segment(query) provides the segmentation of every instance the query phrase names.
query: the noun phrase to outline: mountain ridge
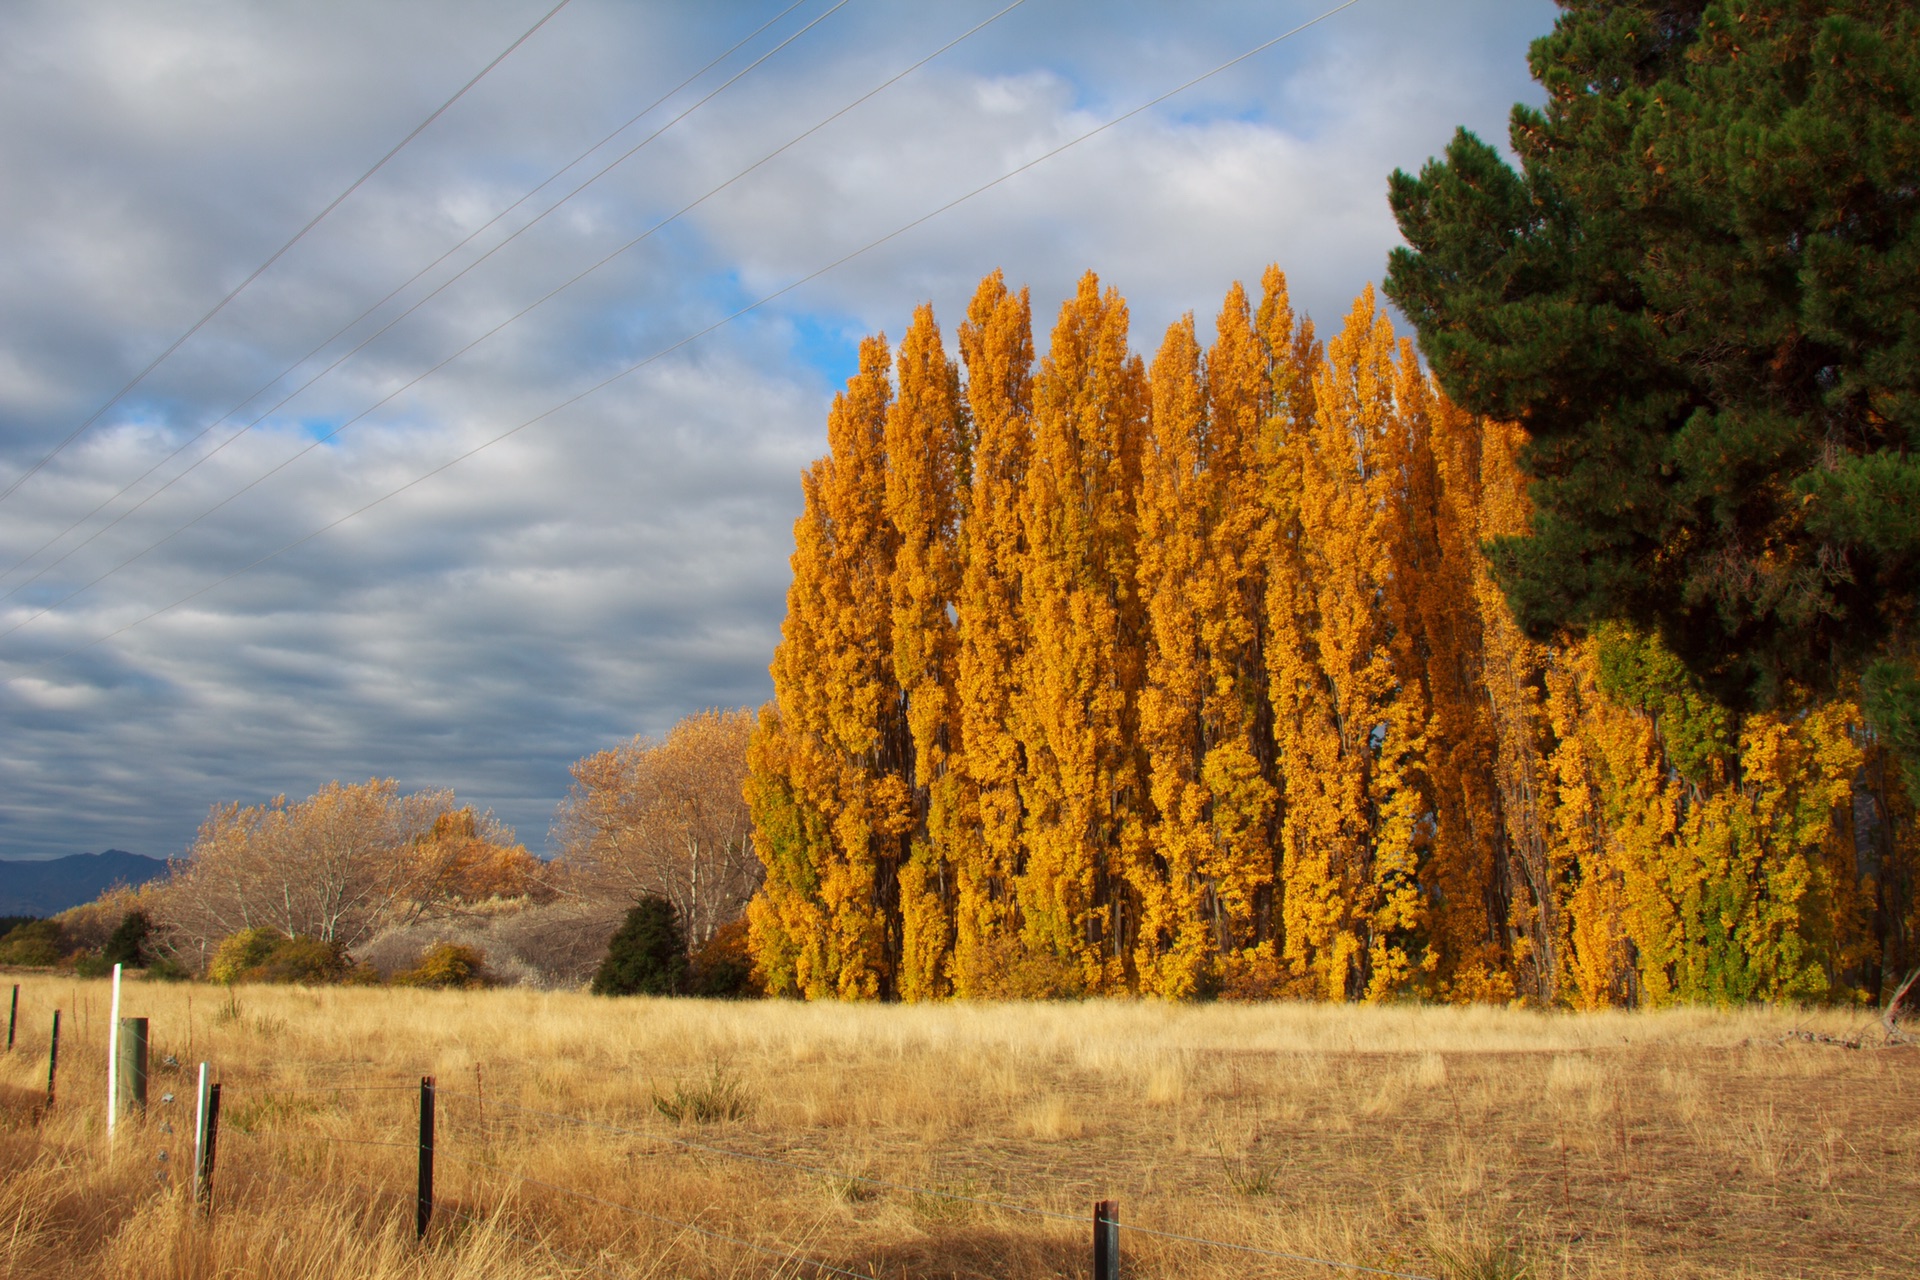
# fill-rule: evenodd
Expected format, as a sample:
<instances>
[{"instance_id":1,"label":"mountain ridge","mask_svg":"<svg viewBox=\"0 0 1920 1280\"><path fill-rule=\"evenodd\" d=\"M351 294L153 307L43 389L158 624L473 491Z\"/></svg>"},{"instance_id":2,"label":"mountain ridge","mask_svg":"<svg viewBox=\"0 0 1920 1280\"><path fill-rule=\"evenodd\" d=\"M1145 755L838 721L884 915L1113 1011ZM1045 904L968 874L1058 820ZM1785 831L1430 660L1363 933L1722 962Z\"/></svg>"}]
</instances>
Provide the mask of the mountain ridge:
<instances>
[{"instance_id":1,"label":"mountain ridge","mask_svg":"<svg viewBox=\"0 0 1920 1280\"><path fill-rule=\"evenodd\" d=\"M92 900L119 882L135 887L165 874L168 861L112 848L100 853L75 854L46 860L0 859L0 915L48 916Z\"/></svg>"}]
</instances>

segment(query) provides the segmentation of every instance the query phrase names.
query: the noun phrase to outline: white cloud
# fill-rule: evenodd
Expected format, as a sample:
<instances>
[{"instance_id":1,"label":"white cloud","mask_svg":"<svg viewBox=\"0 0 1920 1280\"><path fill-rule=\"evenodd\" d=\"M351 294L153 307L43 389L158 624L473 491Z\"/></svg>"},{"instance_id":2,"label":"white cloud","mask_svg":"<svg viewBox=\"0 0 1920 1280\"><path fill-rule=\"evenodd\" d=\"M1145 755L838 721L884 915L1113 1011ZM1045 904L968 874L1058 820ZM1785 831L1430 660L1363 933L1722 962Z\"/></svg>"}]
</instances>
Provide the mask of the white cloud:
<instances>
[{"instance_id":1,"label":"white cloud","mask_svg":"<svg viewBox=\"0 0 1920 1280\"><path fill-rule=\"evenodd\" d=\"M1026 5L584 280L244 495L202 513L564 280L996 8L857 3L842 10L90 544L77 544L346 349L338 346L1 582L3 593L65 551L68 559L1 603L0 761L0 857L103 849L177 854L213 801L307 794L328 780L390 775L497 809L538 849L571 759L705 706L759 701L781 614L801 470L822 448L830 375L859 331L901 331L915 302L931 297L949 329L986 270L1032 285L1041 336L1088 266L1129 295L1140 348L1187 308L1208 324L1228 284L1278 260L1321 323L1335 323L1394 241L1384 177L1439 150L1456 121L1498 137L1508 102L1525 95L1524 41L1552 21L1547 2L1370 1L917 229L219 588L206 587L730 312L1298 21L1312 5ZM46 1L0 12L0 488L10 483L546 8L522 3L325 6ZM577 0L91 430L0 506L0 569L28 556L645 103L777 11L776 6L650 9ZM345 341L355 343L593 171L584 165L430 274ZM24 619L199 516L198 523L36 621Z\"/></svg>"}]
</instances>

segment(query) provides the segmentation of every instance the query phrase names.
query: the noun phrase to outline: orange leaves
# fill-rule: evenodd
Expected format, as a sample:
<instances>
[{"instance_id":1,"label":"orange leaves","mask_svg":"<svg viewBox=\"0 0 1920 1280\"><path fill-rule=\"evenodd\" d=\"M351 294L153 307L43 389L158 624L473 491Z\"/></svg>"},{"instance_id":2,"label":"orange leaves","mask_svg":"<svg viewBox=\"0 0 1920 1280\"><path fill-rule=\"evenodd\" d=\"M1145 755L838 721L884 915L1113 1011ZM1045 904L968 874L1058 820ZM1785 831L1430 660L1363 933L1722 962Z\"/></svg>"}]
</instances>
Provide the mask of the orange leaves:
<instances>
[{"instance_id":1,"label":"orange leaves","mask_svg":"<svg viewBox=\"0 0 1920 1280\"><path fill-rule=\"evenodd\" d=\"M1127 304L1089 273L1064 304L1037 365L1027 295L983 279L957 332L961 368L949 360L930 307L917 310L895 361L876 338L829 416L830 454L808 470L771 707L755 732L748 789L767 885L750 910L754 954L771 990L804 995L909 999L1134 991L1178 998L1207 994L1607 1003L1683 990L1810 991L1817 957L1863 957L1865 894L1846 876L1838 821L1854 767L1842 717L1750 726L1734 792L1691 798L1668 771L1657 726L1601 696L1591 647L1533 641L1515 627L1479 546L1528 526L1518 430L1470 418L1445 400L1366 291L1324 350L1270 268L1258 304L1230 289L1204 351L1191 317L1169 327L1149 372L1129 349ZM1736 866L1761 889L1739 898L1742 927L1770 959L1734 972L1711 942L1689 941L1701 885L1733 886Z\"/></svg>"},{"instance_id":2,"label":"orange leaves","mask_svg":"<svg viewBox=\"0 0 1920 1280\"><path fill-rule=\"evenodd\" d=\"M671 900L694 946L702 945L722 926L737 918L758 886L760 867L750 848L750 823L744 791L748 737L754 722L750 711L711 709L678 721L660 743L642 738L580 759L570 768L575 782L556 817L555 833L561 865L590 891L627 907L649 895Z\"/></svg>"}]
</instances>

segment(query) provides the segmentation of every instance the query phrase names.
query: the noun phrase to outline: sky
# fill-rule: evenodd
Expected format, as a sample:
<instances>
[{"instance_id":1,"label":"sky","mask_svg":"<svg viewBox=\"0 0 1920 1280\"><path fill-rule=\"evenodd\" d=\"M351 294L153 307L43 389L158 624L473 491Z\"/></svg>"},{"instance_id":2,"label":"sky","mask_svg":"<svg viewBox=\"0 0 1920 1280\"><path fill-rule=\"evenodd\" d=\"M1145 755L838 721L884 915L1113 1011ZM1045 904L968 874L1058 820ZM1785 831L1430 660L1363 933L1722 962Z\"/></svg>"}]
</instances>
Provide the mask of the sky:
<instances>
[{"instance_id":1,"label":"sky","mask_svg":"<svg viewBox=\"0 0 1920 1280\"><path fill-rule=\"evenodd\" d=\"M983 274L1031 287L1038 344L1087 269L1127 297L1139 351L1190 310L1206 336L1228 286L1280 264L1298 307L1333 327L1399 242L1384 193L1393 168L1418 169L1461 125L1503 145L1512 104L1541 101L1524 56L1556 16L1550 0L1359 0L1246 60L928 219L926 215L1326 12L1338 0L966 0L782 0L704 4L569 0L531 33L556 0L339 0L300 6L241 0L16 0L0 8L0 484L0 751L0 859L106 850L180 857L213 804L307 797L328 782L390 777L492 811L540 854L573 761L702 709L767 701L805 467L825 450L825 413L865 334L898 334L927 300L948 336ZM293 237L417 127L419 133L297 240ZM425 128L428 117L520 37L525 39Z\"/></svg>"}]
</instances>

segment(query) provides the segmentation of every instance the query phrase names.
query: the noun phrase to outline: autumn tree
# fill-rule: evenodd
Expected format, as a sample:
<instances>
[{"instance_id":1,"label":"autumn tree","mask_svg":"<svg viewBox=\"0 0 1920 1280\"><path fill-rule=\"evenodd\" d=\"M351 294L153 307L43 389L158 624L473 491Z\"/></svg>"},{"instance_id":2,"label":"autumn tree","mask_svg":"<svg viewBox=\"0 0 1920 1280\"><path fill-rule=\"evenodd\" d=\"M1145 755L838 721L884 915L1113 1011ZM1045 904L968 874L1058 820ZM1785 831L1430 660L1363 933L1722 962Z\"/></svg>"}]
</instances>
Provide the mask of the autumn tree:
<instances>
[{"instance_id":1,"label":"autumn tree","mask_svg":"<svg viewBox=\"0 0 1920 1280\"><path fill-rule=\"evenodd\" d=\"M718 928L740 917L762 879L762 868L752 849L750 817L744 793L752 712L710 709L682 719L658 743L640 736L618 747L588 755L571 766L573 784L556 817L553 834L557 859L581 892L629 906L651 895L672 903L694 946L703 945Z\"/></svg>"},{"instance_id":2,"label":"autumn tree","mask_svg":"<svg viewBox=\"0 0 1920 1280\"><path fill-rule=\"evenodd\" d=\"M910 1001L947 993L955 884L950 852L961 794L961 776L951 767L959 736L956 692L958 632L955 609L960 587L958 527L970 460L969 437L957 366L947 358L930 305L919 307L899 348L897 395L886 416L885 514L898 538L890 594L893 673L903 701L912 750L908 774L912 821L907 855L898 872L901 925L899 994Z\"/></svg>"},{"instance_id":3,"label":"autumn tree","mask_svg":"<svg viewBox=\"0 0 1920 1280\"><path fill-rule=\"evenodd\" d=\"M973 436L961 528L954 699L960 740L958 810L949 848L955 876L953 981L958 995L996 995L1021 943L1015 884L1022 865L1024 756L1014 718L1022 705L1018 671L1027 646L1023 586L1027 542L1020 512L1032 447L1033 342L1028 292L1010 293L998 271L981 281L957 336L966 372L964 395Z\"/></svg>"},{"instance_id":4,"label":"autumn tree","mask_svg":"<svg viewBox=\"0 0 1920 1280\"><path fill-rule=\"evenodd\" d=\"M1137 698L1144 678L1145 626L1135 575L1137 544L1135 503L1147 392L1144 366L1128 349L1128 313L1124 301L1089 271L1062 309L1034 383L1034 435L1021 512L1027 550L1022 603L1029 638L1020 673L1020 707L1014 717L1025 759L1021 782L1026 866L1016 885L1027 947L1060 959L1088 991L1123 990L1138 918L1137 895L1129 889L1146 854L1149 797L1137 730Z\"/></svg>"},{"instance_id":5,"label":"autumn tree","mask_svg":"<svg viewBox=\"0 0 1920 1280\"><path fill-rule=\"evenodd\" d=\"M1270 524L1261 504L1263 440L1270 413L1269 354L1256 333L1246 295L1236 283L1225 301L1204 370L1190 317L1171 327L1152 368L1150 417L1139 506L1139 581L1151 638L1139 714L1157 819L1150 835L1151 856L1135 866L1142 916L1136 964L1142 989L1178 998L1271 964L1277 806L1263 648L1265 588L1270 557Z\"/></svg>"},{"instance_id":6,"label":"autumn tree","mask_svg":"<svg viewBox=\"0 0 1920 1280\"><path fill-rule=\"evenodd\" d=\"M887 486L886 426L892 397L887 342L878 336L861 343L860 368L833 402L828 421L829 452L802 477L806 504L797 525L788 611L772 667L778 712L764 716L753 749L755 821L767 870L767 888L751 914L755 949L771 991L860 998L897 996L902 940L900 869L909 856L913 816L912 736L895 672L892 627L893 577L900 536L885 513Z\"/></svg>"},{"instance_id":7,"label":"autumn tree","mask_svg":"<svg viewBox=\"0 0 1920 1280\"><path fill-rule=\"evenodd\" d=\"M1471 1000L1573 1005L1833 998L1872 989L1915 954L1920 845L1887 737L1865 730L1857 702L1811 693L1794 713L1725 707L1655 629L1532 636L1515 617L1488 552L1533 522L1524 425L1476 416L1447 396L1366 292L1324 349L1270 267L1256 308L1236 285L1203 352L1191 317L1168 328L1150 374L1127 348L1127 306L1089 273L1065 306L1036 368L1027 299L990 275L975 293L951 363L928 308L917 311L896 361L876 338L829 416L829 453L808 472L774 686L748 745L747 795L766 884L748 908L753 961L771 992L904 999L1112 992Z\"/></svg>"},{"instance_id":8,"label":"autumn tree","mask_svg":"<svg viewBox=\"0 0 1920 1280\"><path fill-rule=\"evenodd\" d=\"M215 805L190 849L155 894L156 922L177 936L176 946L203 962L218 939L251 928L267 928L291 938L310 938L347 953L385 927L413 922L457 896L462 875L477 868L519 865L511 832L488 815L456 809L452 792L435 788L402 795L393 779L372 779L362 784L330 783L310 798L290 805L283 796L261 805Z\"/></svg>"},{"instance_id":9,"label":"autumn tree","mask_svg":"<svg viewBox=\"0 0 1920 1280\"><path fill-rule=\"evenodd\" d=\"M1285 954L1292 967L1327 997L1382 997L1404 986L1428 961L1421 944L1426 912L1421 888L1420 805L1410 777L1426 731L1426 711L1416 686L1396 672L1388 603L1396 588L1392 559L1404 496L1392 332L1369 290L1359 299L1313 375L1314 417L1291 441L1280 475L1297 496L1284 589L1270 596L1272 686L1286 801L1284 825Z\"/></svg>"}]
</instances>

